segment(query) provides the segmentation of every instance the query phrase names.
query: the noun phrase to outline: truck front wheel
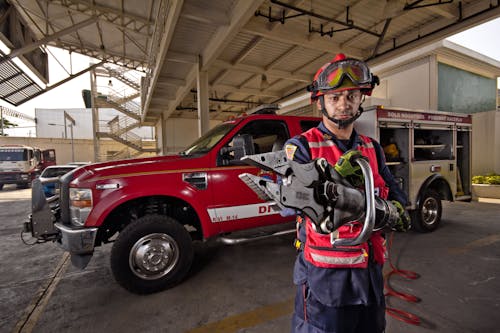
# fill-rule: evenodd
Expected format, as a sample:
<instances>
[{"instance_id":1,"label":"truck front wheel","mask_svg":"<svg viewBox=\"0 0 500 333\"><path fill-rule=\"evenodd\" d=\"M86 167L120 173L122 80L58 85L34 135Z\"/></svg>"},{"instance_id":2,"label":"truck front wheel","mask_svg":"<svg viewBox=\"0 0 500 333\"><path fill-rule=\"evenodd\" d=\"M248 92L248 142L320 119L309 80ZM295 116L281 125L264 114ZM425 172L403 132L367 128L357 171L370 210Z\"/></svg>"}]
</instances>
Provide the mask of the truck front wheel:
<instances>
[{"instance_id":1,"label":"truck front wheel","mask_svg":"<svg viewBox=\"0 0 500 333\"><path fill-rule=\"evenodd\" d=\"M149 294L169 288L179 283L187 274L191 266L193 258L193 250L191 237L185 228L173 218L159 215L147 215L133 222L124 228L120 233L112 248L111 255L111 268L116 281L123 287L131 292L138 294Z\"/></svg>"},{"instance_id":2,"label":"truck front wheel","mask_svg":"<svg viewBox=\"0 0 500 333\"><path fill-rule=\"evenodd\" d=\"M439 194L433 190L429 189L424 193L421 199L419 206L413 213L412 218L412 225L417 231L422 232L432 232L438 228L441 220L442 208L441 200Z\"/></svg>"}]
</instances>

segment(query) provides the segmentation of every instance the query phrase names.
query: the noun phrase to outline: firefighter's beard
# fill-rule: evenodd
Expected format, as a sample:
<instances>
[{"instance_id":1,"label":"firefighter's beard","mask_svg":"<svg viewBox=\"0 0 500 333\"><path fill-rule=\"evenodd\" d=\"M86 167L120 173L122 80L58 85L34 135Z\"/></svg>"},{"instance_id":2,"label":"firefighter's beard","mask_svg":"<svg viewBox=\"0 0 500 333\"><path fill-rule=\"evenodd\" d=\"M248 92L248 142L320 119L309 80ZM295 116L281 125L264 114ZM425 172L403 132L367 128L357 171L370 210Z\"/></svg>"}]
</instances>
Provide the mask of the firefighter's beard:
<instances>
[{"instance_id":1,"label":"firefighter's beard","mask_svg":"<svg viewBox=\"0 0 500 333\"><path fill-rule=\"evenodd\" d=\"M351 108L347 108L343 110L335 110L333 118L337 120L347 120L355 116L356 114L356 112Z\"/></svg>"}]
</instances>

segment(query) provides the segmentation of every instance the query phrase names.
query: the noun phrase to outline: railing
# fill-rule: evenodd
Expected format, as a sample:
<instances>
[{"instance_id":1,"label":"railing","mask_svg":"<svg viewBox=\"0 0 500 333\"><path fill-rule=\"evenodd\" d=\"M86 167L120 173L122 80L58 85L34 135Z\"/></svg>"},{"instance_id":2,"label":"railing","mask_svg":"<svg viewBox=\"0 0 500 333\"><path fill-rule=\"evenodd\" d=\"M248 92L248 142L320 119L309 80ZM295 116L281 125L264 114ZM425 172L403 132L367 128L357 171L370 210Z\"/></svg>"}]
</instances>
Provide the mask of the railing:
<instances>
[{"instance_id":1,"label":"railing","mask_svg":"<svg viewBox=\"0 0 500 333\"><path fill-rule=\"evenodd\" d=\"M118 136L122 135L123 133L131 130L135 128L140 126L140 122L138 121L133 120L128 117L122 117L116 116L116 117L111 120L112 121L106 122L109 127L109 132Z\"/></svg>"},{"instance_id":2,"label":"railing","mask_svg":"<svg viewBox=\"0 0 500 333\"><path fill-rule=\"evenodd\" d=\"M100 154L99 158L102 160L114 160L134 157L143 153L157 153L156 142L151 146L147 139L143 142L141 137L131 131L135 128L141 126L141 117L142 111L140 102L136 102L141 96L141 87L140 82L145 79L137 73L126 68L109 65L102 66L108 72L104 72L105 77L109 76L118 80L124 85L119 84L114 87L111 84L106 86L99 86L100 93L95 83L92 88L94 101L97 108L110 107L122 113L109 121L103 123L99 123L98 130L100 138L107 137L128 147L112 154ZM162 5L163 10L166 5ZM163 17L160 13L158 17ZM120 87L119 91L116 87Z\"/></svg>"},{"instance_id":3,"label":"railing","mask_svg":"<svg viewBox=\"0 0 500 333\"><path fill-rule=\"evenodd\" d=\"M106 134L110 137L137 150L141 150L142 146L142 138L134 133L130 131L125 131L126 127L133 125L129 121L128 126L126 121L120 120L114 120L119 117L114 117L116 118L106 124L100 124L99 128L99 132Z\"/></svg>"},{"instance_id":4,"label":"railing","mask_svg":"<svg viewBox=\"0 0 500 333\"><path fill-rule=\"evenodd\" d=\"M116 78L124 83L137 90L141 89L140 88L140 84L141 76L139 75L135 72L129 69L119 66L121 67L112 67L108 65L105 65L104 68L109 72L111 76Z\"/></svg>"},{"instance_id":5,"label":"railing","mask_svg":"<svg viewBox=\"0 0 500 333\"><path fill-rule=\"evenodd\" d=\"M109 92L107 96L107 100L113 102L132 113L133 113L139 116L141 115L141 109L140 104L134 101L129 99L131 95L130 94L126 94L126 89L121 90L123 91L117 91L113 88L109 88Z\"/></svg>"},{"instance_id":6,"label":"railing","mask_svg":"<svg viewBox=\"0 0 500 333\"><path fill-rule=\"evenodd\" d=\"M166 20L168 16L171 4L171 1L161 1L160 6L155 19L156 24L154 25L155 29L152 36L151 42L151 46L149 52L149 56L146 76L142 78L141 87L141 106L144 107L145 106L146 98L148 92L150 88L151 79L155 71L157 71L159 66L158 62L159 60L158 56L160 52L159 51L161 45L161 41L163 37L165 32L165 28Z\"/></svg>"}]
</instances>

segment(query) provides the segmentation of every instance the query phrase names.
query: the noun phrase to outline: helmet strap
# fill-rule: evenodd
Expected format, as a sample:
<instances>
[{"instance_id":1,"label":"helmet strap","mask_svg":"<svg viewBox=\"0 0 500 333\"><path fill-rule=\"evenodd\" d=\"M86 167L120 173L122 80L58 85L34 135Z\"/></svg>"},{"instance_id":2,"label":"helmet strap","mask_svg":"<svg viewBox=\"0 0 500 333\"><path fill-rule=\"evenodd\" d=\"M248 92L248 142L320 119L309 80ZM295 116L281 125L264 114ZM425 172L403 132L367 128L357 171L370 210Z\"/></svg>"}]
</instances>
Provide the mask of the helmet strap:
<instances>
[{"instance_id":1,"label":"helmet strap","mask_svg":"<svg viewBox=\"0 0 500 333\"><path fill-rule=\"evenodd\" d=\"M326 109L323 95L322 94L319 98L321 107L321 111L324 116L326 117L331 121L336 124L339 129L343 129L345 128L359 118L364 110L363 109L360 105L358 110L356 114L352 117L348 119L344 120L335 119L335 118L329 116Z\"/></svg>"}]
</instances>

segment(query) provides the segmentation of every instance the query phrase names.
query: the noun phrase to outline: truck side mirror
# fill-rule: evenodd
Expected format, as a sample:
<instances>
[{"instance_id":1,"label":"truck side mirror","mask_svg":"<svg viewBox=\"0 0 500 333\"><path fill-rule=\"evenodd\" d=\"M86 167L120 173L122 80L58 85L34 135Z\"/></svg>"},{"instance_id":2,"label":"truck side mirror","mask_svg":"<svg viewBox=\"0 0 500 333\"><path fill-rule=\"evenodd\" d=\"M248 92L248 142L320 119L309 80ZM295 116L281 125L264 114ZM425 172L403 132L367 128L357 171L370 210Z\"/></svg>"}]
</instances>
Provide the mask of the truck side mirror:
<instances>
[{"instance_id":1,"label":"truck side mirror","mask_svg":"<svg viewBox=\"0 0 500 333\"><path fill-rule=\"evenodd\" d=\"M223 165L235 164L239 164L241 158L247 155L253 155L255 152L253 140L252 136L248 134L242 134L234 137L232 141L232 145L221 149L220 153L223 159L222 161Z\"/></svg>"},{"instance_id":2,"label":"truck side mirror","mask_svg":"<svg viewBox=\"0 0 500 333\"><path fill-rule=\"evenodd\" d=\"M239 161L241 158L247 155L251 155L255 154L255 152L252 135L247 134L243 134L235 137L233 140L234 158Z\"/></svg>"}]
</instances>

